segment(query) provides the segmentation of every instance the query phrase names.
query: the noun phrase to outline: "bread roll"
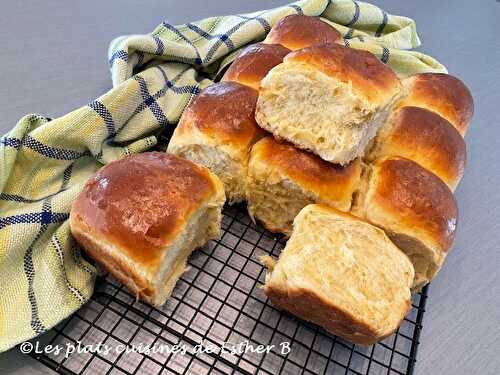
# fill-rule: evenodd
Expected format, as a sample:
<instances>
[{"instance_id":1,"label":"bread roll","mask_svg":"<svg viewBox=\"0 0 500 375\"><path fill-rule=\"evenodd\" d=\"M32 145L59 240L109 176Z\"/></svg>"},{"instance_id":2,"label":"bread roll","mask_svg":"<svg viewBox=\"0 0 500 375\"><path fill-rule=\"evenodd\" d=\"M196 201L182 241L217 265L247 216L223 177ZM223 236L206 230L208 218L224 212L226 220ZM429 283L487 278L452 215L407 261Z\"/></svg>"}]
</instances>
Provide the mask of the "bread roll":
<instances>
[{"instance_id":1,"label":"bread roll","mask_svg":"<svg viewBox=\"0 0 500 375\"><path fill-rule=\"evenodd\" d=\"M294 218L303 207L311 203L323 203L347 212L351 206L352 197L360 179L361 169L361 163L357 160L344 167L326 162L315 155L295 148L291 144L277 141L271 135L262 139L253 146L249 162L247 182L247 205L250 216L262 222L265 227L274 232L280 232L290 236Z\"/></svg>"},{"instance_id":2,"label":"bread roll","mask_svg":"<svg viewBox=\"0 0 500 375\"><path fill-rule=\"evenodd\" d=\"M316 17L295 14L284 17L271 29L263 43L274 44L280 44L291 50L296 50L316 45L337 43L342 41L342 36L335 28Z\"/></svg>"},{"instance_id":3,"label":"bread roll","mask_svg":"<svg viewBox=\"0 0 500 375\"><path fill-rule=\"evenodd\" d=\"M405 252L413 263L415 270L414 288L419 288L429 282L436 274L443 263L444 259L454 240L458 217L457 205L451 191L441 179L418 164L408 159L391 157L379 159L369 166L362 177L361 188L356 196L353 210L354 214L364 218L373 224L382 228L399 248Z\"/></svg>"},{"instance_id":4,"label":"bread roll","mask_svg":"<svg viewBox=\"0 0 500 375\"><path fill-rule=\"evenodd\" d=\"M466 145L460 134L448 121L435 113L422 108L412 107L401 107L392 114L377 136L374 148L370 156L370 160L386 156L398 156L413 160L442 179L453 192L463 175L466 161Z\"/></svg>"},{"instance_id":5,"label":"bread roll","mask_svg":"<svg viewBox=\"0 0 500 375\"><path fill-rule=\"evenodd\" d=\"M153 305L160 305L165 302L186 267L187 258L194 249L219 236L221 211L224 201L223 185L218 178L206 169L191 162L165 153L151 152L132 156L106 165L89 180L73 204L70 215L70 226L72 234L90 256L118 279L139 298Z\"/></svg>"},{"instance_id":6,"label":"bread roll","mask_svg":"<svg viewBox=\"0 0 500 375\"><path fill-rule=\"evenodd\" d=\"M302 49L288 54L282 63L273 68L262 81L257 105L256 118L258 124L278 137L289 141L298 147L312 151L325 160L345 165L357 157L363 155L366 147L386 118L393 103L398 97L401 85L395 74L372 54L366 51L356 50L338 45L325 45Z\"/></svg>"},{"instance_id":7,"label":"bread roll","mask_svg":"<svg viewBox=\"0 0 500 375\"><path fill-rule=\"evenodd\" d=\"M260 83L270 69L282 62L284 57L290 52L290 50L278 44L268 44L258 43L245 48L241 51L223 76L222 81L233 81L250 87L259 91Z\"/></svg>"},{"instance_id":8,"label":"bread roll","mask_svg":"<svg viewBox=\"0 0 500 375\"><path fill-rule=\"evenodd\" d=\"M230 203L242 201L245 196L245 181L247 172L248 156L250 148L264 133L257 125L254 118L255 106L258 93L251 88L234 82L221 82L210 86L192 100L184 112L168 146L167 151L207 167L223 181L227 197Z\"/></svg>"},{"instance_id":9,"label":"bread roll","mask_svg":"<svg viewBox=\"0 0 500 375\"><path fill-rule=\"evenodd\" d=\"M401 106L414 106L428 109L438 114L446 119L458 130L462 137L466 134L474 109L473 99L469 90L462 81L451 75L440 73L423 73L405 79L403 82L404 88L408 95L398 104Z\"/></svg>"},{"instance_id":10,"label":"bread roll","mask_svg":"<svg viewBox=\"0 0 500 375\"><path fill-rule=\"evenodd\" d=\"M414 274L411 262L387 237L383 231L357 218L324 205L307 205L295 219L293 233L276 263L269 256L263 259L269 268L263 289L274 305L321 326L330 332L356 344L370 345L386 337L395 331L411 306L410 288Z\"/></svg>"}]
</instances>

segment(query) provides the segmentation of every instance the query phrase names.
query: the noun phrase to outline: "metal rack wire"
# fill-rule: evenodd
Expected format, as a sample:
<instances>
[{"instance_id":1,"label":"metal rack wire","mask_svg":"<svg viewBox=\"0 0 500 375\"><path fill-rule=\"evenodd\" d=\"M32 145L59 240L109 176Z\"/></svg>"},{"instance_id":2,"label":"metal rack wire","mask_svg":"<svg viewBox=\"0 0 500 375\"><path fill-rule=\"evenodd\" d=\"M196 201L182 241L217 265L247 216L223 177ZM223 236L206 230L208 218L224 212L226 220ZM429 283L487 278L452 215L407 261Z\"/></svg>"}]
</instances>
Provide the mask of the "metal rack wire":
<instances>
[{"instance_id":1,"label":"metal rack wire","mask_svg":"<svg viewBox=\"0 0 500 375\"><path fill-rule=\"evenodd\" d=\"M112 348L143 344L154 347L180 345L186 347L187 353L115 353L75 353L66 357L62 354L30 354L36 359L60 373L67 374L237 374L413 374L427 293L427 288L414 296L411 311L395 334L370 347L355 346L327 333L317 326L300 320L273 307L259 287L263 283L265 271L257 258L261 255L270 254L277 257L286 242L251 222L242 205L224 208L221 238L196 251L189 260L190 267L177 284L172 296L162 308L155 308L138 301L119 283L110 277L98 281L93 299L76 313L52 330L44 345L94 345L101 342ZM246 342L250 345L276 345L268 352L260 353L244 350L234 353L220 350L224 342L235 345ZM212 347L215 352L193 353L200 342L206 348ZM280 345L289 341L291 351L282 353Z\"/></svg>"}]
</instances>

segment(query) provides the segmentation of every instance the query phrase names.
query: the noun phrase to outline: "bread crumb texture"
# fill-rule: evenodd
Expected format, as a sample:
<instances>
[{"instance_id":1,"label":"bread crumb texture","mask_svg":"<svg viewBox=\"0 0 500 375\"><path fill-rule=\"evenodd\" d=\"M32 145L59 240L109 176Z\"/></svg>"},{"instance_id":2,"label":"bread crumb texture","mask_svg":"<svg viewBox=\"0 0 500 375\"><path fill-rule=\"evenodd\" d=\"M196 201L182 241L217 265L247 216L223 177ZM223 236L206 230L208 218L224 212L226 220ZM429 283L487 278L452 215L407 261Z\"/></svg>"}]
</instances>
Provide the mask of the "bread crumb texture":
<instances>
[{"instance_id":1,"label":"bread crumb texture","mask_svg":"<svg viewBox=\"0 0 500 375\"><path fill-rule=\"evenodd\" d=\"M414 272L410 261L387 237L382 230L352 216L323 205L309 205L303 209L295 219L293 233L278 261L266 277L265 292L280 306L303 318L321 325L331 332L354 342L370 343L391 334L399 325L410 306L410 286L413 280ZM308 296L304 300L300 296ZM303 305L307 302L313 305Z\"/></svg>"}]
</instances>

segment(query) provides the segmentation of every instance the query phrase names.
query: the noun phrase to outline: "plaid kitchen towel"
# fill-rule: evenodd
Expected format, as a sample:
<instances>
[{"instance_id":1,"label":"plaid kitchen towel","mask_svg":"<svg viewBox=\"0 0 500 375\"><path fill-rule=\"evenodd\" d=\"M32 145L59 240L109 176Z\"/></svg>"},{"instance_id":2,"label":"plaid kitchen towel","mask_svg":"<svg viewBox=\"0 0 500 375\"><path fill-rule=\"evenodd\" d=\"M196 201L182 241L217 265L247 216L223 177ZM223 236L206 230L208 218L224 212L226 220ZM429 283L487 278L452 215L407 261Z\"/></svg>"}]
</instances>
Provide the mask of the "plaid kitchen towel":
<instances>
[{"instance_id":1,"label":"plaid kitchen towel","mask_svg":"<svg viewBox=\"0 0 500 375\"><path fill-rule=\"evenodd\" d=\"M27 115L8 133L0 139L0 274L3 282L0 291L0 352L47 330L80 308L92 295L96 272L95 268L83 258L69 232L68 219L71 203L87 179L104 164L130 154L147 150L156 144L158 133L174 126L191 97L213 82L242 46L263 39L272 26L281 18L292 13L319 16L343 32L346 46L370 50L402 76L428 71L446 72L445 68L431 57L409 50L419 45L414 22L409 18L392 15L370 4L347 0L303 0L279 8L247 14L211 18L178 26L164 22L150 34L123 36L111 42L109 53L113 89L90 103L62 117L53 120L37 115Z\"/></svg>"}]
</instances>

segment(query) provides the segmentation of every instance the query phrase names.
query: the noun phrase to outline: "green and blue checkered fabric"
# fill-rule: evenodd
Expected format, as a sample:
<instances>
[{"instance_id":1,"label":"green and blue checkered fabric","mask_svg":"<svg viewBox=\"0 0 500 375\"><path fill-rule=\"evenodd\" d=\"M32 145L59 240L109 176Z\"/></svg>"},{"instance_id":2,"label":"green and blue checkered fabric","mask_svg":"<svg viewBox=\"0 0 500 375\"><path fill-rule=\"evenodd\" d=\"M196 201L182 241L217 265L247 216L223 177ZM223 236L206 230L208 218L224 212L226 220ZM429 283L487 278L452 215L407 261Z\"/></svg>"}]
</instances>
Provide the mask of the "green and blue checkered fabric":
<instances>
[{"instance_id":1,"label":"green and blue checkered fabric","mask_svg":"<svg viewBox=\"0 0 500 375\"><path fill-rule=\"evenodd\" d=\"M175 125L191 97L213 82L242 46L261 40L277 21L288 14L296 13L321 17L343 33L346 45L371 51L401 76L430 71L445 72L445 68L431 57L409 50L419 45L414 22L409 18L392 15L370 4L347 0L304 0L278 8L249 14L207 18L201 21L177 26L164 22L150 34L123 36L111 42L109 53L113 89L90 103L62 117L53 120L35 114L23 117L12 130L0 139L0 273L3 285L0 291L0 352L49 329L81 307L92 295L97 270L84 260L69 231L68 218L72 201L82 188L86 180L104 164L130 154L145 151L156 144L158 132Z\"/></svg>"}]
</instances>

